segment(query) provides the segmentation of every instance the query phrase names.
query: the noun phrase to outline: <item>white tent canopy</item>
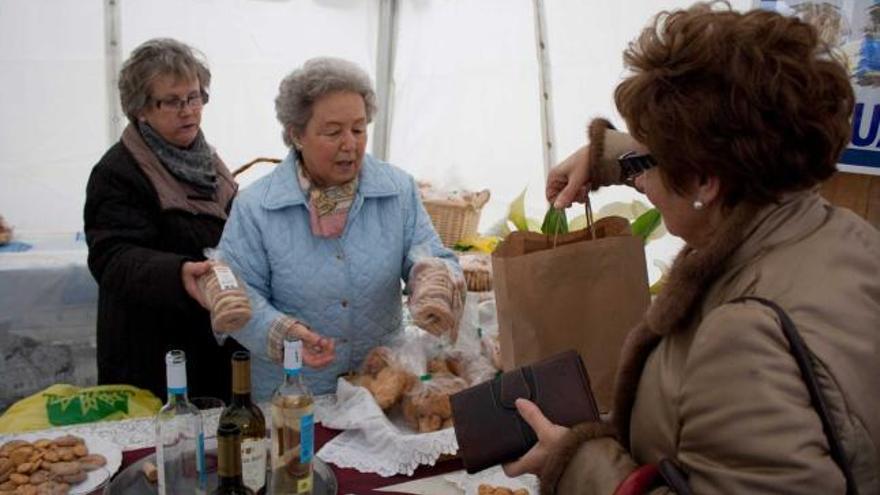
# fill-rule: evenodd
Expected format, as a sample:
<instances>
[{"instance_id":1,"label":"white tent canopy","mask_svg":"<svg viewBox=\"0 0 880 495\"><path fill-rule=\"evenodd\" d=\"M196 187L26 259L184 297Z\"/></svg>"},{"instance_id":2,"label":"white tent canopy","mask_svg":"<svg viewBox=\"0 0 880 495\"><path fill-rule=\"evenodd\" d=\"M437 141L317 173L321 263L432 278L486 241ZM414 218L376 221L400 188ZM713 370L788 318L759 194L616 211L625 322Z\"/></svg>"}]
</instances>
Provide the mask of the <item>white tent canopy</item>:
<instances>
[{"instance_id":1,"label":"white tent canopy","mask_svg":"<svg viewBox=\"0 0 880 495\"><path fill-rule=\"evenodd\" d=\"M91 168L116 139L126 122L120 111L114 82L120 64L139 43L154 37L175 37L204 51L212 70L211 103L204 111L203 130L231 169L258 156L283 157L286 153L274 113L274 99L280 79L311 56L339 56L357 62L376 80L383 28L392 45L388 114L387 159L418 177L444 187L492 190L492 199L483 211L483 229L505 216L508 205L526 186L528 215L543 215L544 149L536 12L542 12L547 62L551 149L558 161L584 142L586 121L601 114L622 125L613 109L612 92L623 74L622 51L659 10L688 6L692 0L630 0L623 2L568 0L205 0L0 0L0 139L0 211L19 231L81 231L85 185ZM637 197L635 192L613 187L596 201ZM742 10L752 6L749 0L735 0L732 6Z\"/></svg>"}]
</instances>

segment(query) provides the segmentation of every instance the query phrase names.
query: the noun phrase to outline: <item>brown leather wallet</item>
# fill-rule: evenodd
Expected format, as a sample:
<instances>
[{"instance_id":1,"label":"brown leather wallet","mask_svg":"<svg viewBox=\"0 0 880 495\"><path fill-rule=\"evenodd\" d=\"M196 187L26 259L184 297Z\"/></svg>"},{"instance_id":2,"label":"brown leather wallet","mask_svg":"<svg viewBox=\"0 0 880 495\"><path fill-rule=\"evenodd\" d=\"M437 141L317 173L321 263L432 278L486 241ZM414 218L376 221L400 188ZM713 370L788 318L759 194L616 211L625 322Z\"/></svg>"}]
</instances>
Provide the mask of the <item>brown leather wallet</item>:
<instances>
[{"instance_id":1,"label":"brown leather wallet","mask_svg":"<svg viewBox=\"0 0 880 495\"><path fill-rule=\"evenodd\" d=\"M537 404L545 416L553 423L569 427L584 422L599 420L598 409L590 387L587 372L577 351L569 350L538 362L505 373L491 381L477 385L450 396L455 432L459 447L459 454L468 473L474 473L497 464L517 459L529 450L537 441L536 433L520 416L515 406L516 398L525 398Z\"/></svg>"}]
</instances>

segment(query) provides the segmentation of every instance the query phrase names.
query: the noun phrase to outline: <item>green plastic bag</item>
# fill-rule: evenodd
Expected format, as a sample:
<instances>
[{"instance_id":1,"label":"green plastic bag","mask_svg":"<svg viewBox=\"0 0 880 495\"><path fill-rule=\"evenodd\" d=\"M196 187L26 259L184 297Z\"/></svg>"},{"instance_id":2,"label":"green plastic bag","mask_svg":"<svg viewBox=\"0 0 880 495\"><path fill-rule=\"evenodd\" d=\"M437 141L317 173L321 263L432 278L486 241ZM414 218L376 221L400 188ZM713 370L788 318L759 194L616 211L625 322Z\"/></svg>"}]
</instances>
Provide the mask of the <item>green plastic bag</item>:
<instances>
[{"instance_id":1,"label":"green plastic bag","mask_svg":"<svg viewBox=\"0 0 880 495\"><path fill-rule=\"evenodd\" d=\"M106 385L84 388L66 384L55 384L42 391L20 400L10 406L0 418L0 433L18 432L45 429L50 427L109 420L115 420L156 415L162 404L150 391L127 385Z\"/></svg>"}]
</instances>

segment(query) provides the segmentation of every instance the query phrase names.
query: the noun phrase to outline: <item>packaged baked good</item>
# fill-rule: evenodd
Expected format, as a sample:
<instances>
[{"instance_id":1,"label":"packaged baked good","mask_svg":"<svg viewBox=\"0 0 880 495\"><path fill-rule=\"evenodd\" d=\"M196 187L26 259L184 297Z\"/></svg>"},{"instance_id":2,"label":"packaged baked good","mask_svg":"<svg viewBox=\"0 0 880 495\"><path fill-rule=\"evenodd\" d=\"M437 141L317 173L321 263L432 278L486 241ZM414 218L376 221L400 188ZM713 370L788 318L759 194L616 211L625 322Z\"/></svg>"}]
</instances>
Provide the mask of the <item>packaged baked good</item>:
<instances>
[{"instance_id":1,"label":"packaged baked good","mask_svg":"<svg viewBox=\"0 0 880 495\"><path fill-rule=\"evenodd\" d=\"M220 257L216 250L206 250L206 254L213 264L211 270L196 280L210 310L212 327L215 332L226 333L239 330L245 326L252 316L252 310L244 283L234 274L232 270Z\"/></svg>"},{"instance_id":2,"label":"packaged baked good","mask_svg":"<svg viewBox=\"0 0 880 495\"><path fill-rule=\"evenodd\" d=\"M12 239L13 234L13 230L11 226L6 222L2 215L0 215L0 245L4 245L9 243Z\"/></svg>"},{"instance_id":3,"label":"packaged baked good","mask_svg":"<svg viewBox=\"0 0 880 495\"><path fill-rule=\"evenodd\" d=\"M409 284L412 291L409 297L409 309L414 321L417 326L430 333L437 336L446 335L452 343L456 342L459 323L462 315L467 289L462 277L443 260L436 258L426 257L416 262L411 270Z\"/></svg>"},{"instance_id":4,"label":"packaged baked good","mask_svg":"<svg viewBox=\"0 0 880 495\"><path fill-rule=\"evenodd\" d=\"M468 385L464 379L447 373L421 375L419 382L408 392L404 396L401 403L404 417L412 428L421 433L430 432L453 426L451 406L449 396L468 387Z\"/></svg>"},{"instance_id":5,"label":"packaged baked good","mask_svg":"<svg viewBox=\"0 0 880 495\"><path fill-rule=\"evenodd\" d=\"M459 254L459 262L463 271L468 291L475 292L483 292L492 290L492 273L491 256L487 253L476 252L472 253L465 253Z\"/></svg>"}]
</instances>

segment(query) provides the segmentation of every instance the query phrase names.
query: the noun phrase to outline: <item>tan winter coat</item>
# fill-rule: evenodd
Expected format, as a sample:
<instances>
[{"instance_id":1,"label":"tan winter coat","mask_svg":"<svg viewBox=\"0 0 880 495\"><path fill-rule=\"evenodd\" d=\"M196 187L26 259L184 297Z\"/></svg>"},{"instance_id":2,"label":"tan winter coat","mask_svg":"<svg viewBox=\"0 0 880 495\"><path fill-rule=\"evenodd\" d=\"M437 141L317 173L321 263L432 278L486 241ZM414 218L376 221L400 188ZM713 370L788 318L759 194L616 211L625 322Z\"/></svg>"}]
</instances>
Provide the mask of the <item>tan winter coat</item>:
<instances>
[{"instance_id":1,"label":"tan winter coat","mask_svg":"<svg viewBox=\"0 0 880 495\"><path fill-rule=\"evenodd\" d=\"M621 357L615 405L618 438L608 437L608 429L594 424L575 427L545 466L541 479L544 493L612 494L621 481L639 465L672 458L686 470L693 493L770 493L845 494L845 480L830 456L825 435L775 313L757 302L729 303L740 296L755 295L774 301L787 311L815 358L814 367L828 402L861 495L880 493L880 240L878 231L848 210L833 207L812 190L786 196L781 203L756 210L744 206L735 209L709 247L698 252L686 247L675 261L669 281L648 312L644 324L631 331ZM620 149L606 150L602 173L609 177L610 157L619 156ZM651 493L668 493L664 487Z\"/></svg>"}]
</instances>

